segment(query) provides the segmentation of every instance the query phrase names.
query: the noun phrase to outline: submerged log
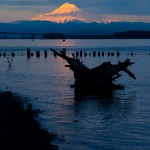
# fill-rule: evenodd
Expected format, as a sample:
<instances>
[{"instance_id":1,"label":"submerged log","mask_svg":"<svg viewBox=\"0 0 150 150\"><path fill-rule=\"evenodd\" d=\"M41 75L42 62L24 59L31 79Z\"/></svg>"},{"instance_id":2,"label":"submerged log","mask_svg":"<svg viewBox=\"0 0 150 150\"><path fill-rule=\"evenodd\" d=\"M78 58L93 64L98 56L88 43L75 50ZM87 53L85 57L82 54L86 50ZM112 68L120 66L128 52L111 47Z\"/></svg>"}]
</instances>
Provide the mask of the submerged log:
<instances>
[{"instance_id":1,"label":"submerged log","mask_svg":"<svg viewBox=\"0 0 150 150\"><path fill-rule=\"evenodd\" d=\"M88 87L94 89L108 89L112 90L117 89L122 89L125 87L122 85L118 84L118 85L113 82L120 77L121 77L121 74L119 74L120 71L124 71L125 72L131 77L134 79L136 79L135 75L130 71L127 67L133 64L134 64L134 62L130 62L130 59L126 59L124 62L120 62L119 60L118 64L111 64L111 62L105 62L98 66L94 68L90 69L81 62L80 61L79 59L75 58L71 58L64 54L56 51L57 50L51 49L51 51L53 51L55 55L57 55L66 60L66 61L70 64L66 66L71 68L70 69L74 72L75 84L76 87Z\"/></svg>"}]
</instances>

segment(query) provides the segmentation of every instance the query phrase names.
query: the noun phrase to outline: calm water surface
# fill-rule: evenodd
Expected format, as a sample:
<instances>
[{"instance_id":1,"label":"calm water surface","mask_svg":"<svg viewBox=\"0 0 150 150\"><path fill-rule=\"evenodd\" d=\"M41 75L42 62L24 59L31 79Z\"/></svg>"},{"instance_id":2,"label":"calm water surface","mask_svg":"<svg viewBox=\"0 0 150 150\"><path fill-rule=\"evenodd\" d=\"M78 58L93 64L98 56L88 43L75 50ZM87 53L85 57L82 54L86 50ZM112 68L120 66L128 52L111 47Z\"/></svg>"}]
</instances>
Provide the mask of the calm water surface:
<instances>
[{"instance_id":1,"label":"calm water surface","mask_svg":"<svg viewBox=\"0 0 150 150\"><path fill-rule=\"evenodd\" d=\"M8 56L11 52L15 52L16 56L13 58L9 57L0 57L0 90L11 90L18 94L28 98L32 103L34 108L42 110L42 112L37 119L41 122L43 128L47 129L49 132L58 133L58 138L53 142L59 146L60 150L108 150L112 149L119 150L128 150L132 149L137 150L150 150L150 77L150 40L67 40L64 42L60 40L37 40L33 41L29 40L0 40L0 53L7 52ZM94 67L105 61L110 61L115 64L119 61L123 61L127 58L136 63L128 68L135 73L137 80L131 79L128 75L123 72L120 72L123 76L115 82L125 84L125 89L114 91L108 95L103 94L99 95L83 95L80 97L76 97L74 93L74 88L70 88L70 85L74 84L73 72L68 68L63 67L68 63L64 60L53 56L49 49L51 48L62 49L63 47L67 47L67 54L69 55L76 50L85 50L88 54L93 51L111 51L115 52L119 49L120 53L120 57L115 56L93 57L92 56L82 57L81 60L90 68ZM35 50L41 50L41 55L39 59L34 56L29 59L26 58L26 48L29 47L35 54ZM43 50L48 50L48 57L44 58ZM8 68L8 60L11 60L12 67ZM135 54L132 56L127 54L131 52Z\"/></svg>"}]
</instances>

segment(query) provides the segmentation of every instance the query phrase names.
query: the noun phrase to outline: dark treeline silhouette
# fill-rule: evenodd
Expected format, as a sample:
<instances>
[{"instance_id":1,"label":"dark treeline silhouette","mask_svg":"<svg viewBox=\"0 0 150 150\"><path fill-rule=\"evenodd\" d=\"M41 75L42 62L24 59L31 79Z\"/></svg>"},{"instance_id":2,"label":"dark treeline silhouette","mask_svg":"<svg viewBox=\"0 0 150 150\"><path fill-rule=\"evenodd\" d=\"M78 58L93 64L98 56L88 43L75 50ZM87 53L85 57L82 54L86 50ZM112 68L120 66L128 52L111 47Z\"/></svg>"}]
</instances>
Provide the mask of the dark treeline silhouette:
<instances>
[{"instance_id":1,"label":"dark treeline silhouette","mask_svg":"<svg viewBox=\"0 0 150 150\"><path fill-rule=\"evenodd\" d=\"M68 39L109 39L113 38L112 35L65 35L65 38Z\"/></svg>"},{"instance_id":2,"label":"dark treeline silhouette","mask_svg":"<svg viewBox=\"0 0 150 150\"><path fill-rule=\"evenodd\" d=\"M150 37L150 31L138 31L134 30L136 31L131 31L117 32L113 34L114 39L115 38L130 39L149 39Z\"/></svg>"},{"instance_id":3,"label":"dark treeline silhouette","mask_svg":"<svg viewBox=\"0 0 150 150\"><path fill-rule=\"evenodd\" d=\"M43 39L64 39L64 34L60 33L47 33L43 35Z\"/></svg>"},{"instance_id":4,"label":"dark treeline silhouette","mask_svg":"<svg viewBox=\"0 0 150 150\"><path fill-rule=\"evenodd\" d=\"M69 34L57 33L47 33L43 35L43 39L150 39L150 31L135 31L137 30L133 31L135 30L131 31L117 32L113 33L115 34L109 35L77 35L71 34L67 35Z\"/></svg>"}]
</instances>

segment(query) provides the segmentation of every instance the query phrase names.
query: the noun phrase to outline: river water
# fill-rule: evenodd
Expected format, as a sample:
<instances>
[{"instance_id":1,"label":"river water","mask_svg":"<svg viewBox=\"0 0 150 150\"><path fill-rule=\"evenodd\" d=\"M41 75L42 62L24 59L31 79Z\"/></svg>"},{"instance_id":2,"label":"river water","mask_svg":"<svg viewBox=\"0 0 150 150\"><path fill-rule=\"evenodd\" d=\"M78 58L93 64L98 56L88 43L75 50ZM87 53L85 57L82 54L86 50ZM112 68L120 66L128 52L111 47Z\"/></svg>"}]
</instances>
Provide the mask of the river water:
<instances>
[{"instance_id":1,"label":"river water","mask_svg":"<svg viewBox=\"0 0 150 150\"><path fill-rule=\"evenodd\" d=\"M49 131L58 134L57 138L53 143L59 146L59 150L108 150L112 149L119 150L128 150L132 149L137 150L150 150L150 68L150 40L120 40L117 39L113 40L68 40L64 41L60 40L0 40L0 54L7 53L6 57L0 56L0 91L10 90L22 96L27 97L28 101L32 103L34 108L42 110L37 119L41 124L41 126ZM119 61L123 61L128 58L136 63L129 67L130 70L135 73L137 79L135 80L131 78L125 73L121 71L122 77L115 82L126 85L124 90L117 90L108 95L104 94L98 95L93 95L87 94L77 98L74 93L74 89L69 86L74 84L73 72L64 66L68 63L66 61L58 57L54 57L49 48L53 48L60 50L63 48L67 48L67 55L71 56L75 51L84 50L89 54L85 57L80 58L83 63L90 68L95 67L105 61L110 61L115 64ZM40 50L41 55L38 59L35 55L29 59L26 56L26 50L28 46L34 54L36 50ZM106 56L92 56L92 51L104 51ZM120 53L120 56L107 56L107 51L116 53L117 49ZM48 55L46 59L44 56L44 50L48 50ZM11 52L15 52L15 58L10 56ZM10 63L12 67L8 67Z\"/></svg>"}]
</instances>

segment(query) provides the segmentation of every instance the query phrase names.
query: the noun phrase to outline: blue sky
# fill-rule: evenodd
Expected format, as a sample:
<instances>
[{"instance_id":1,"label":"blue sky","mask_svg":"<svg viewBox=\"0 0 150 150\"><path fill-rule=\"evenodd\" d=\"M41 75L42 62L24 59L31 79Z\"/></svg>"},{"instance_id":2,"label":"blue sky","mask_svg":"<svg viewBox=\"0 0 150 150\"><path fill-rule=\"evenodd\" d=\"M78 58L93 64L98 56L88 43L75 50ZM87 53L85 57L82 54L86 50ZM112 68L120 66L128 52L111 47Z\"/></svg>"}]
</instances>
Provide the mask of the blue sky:
<instances>
[{"instance_id":1,"label":"blue sky","mask_svg":"<svg viewBox=\"0 0 150 150\"><path fill-rule=\"evenodd\" d=\"M150 22L150 10L149 8L150 4L150 0L66 0L17 0L0 0L0 22L9 22L19 20L24 20L29 19L34 16L42 13L46 13L52 11L58 7L65 2L67 2L72 3L76 5L80 8L92 13L95 13L103 16L107 16L113 18L121 20L130 21L137 21Z\"/></svg>"}]
</instances>

